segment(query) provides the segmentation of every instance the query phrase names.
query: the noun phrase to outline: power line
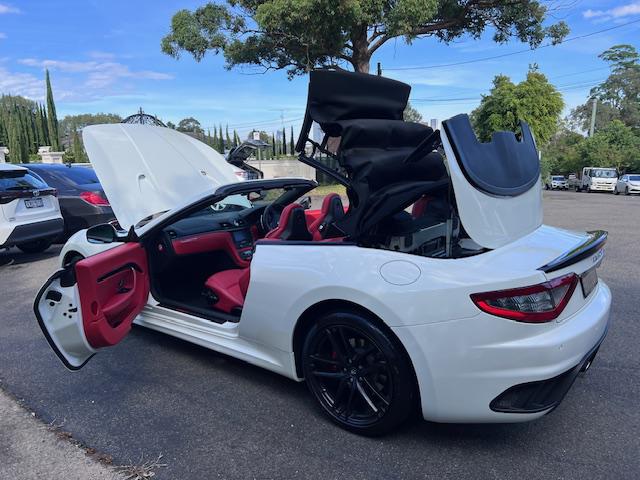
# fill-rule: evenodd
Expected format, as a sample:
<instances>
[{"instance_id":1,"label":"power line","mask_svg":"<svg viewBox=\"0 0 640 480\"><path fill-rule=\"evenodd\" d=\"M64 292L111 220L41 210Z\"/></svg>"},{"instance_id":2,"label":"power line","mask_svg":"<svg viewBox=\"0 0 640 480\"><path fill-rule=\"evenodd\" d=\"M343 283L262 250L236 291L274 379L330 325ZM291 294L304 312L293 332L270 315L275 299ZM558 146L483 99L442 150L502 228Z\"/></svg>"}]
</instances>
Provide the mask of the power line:
<instances>
[{"instance_id":1,"label":"power line","mask_svg":"<svg viewBox=\"0 0 640 480\"><path fill-rule=\"evenodd\" d=\"M529 48L513 52L463 61L444 64L437 64L424 66L420 66L387 68L383 70L388 71L420 70L456 66L474 63L501 58L533 51L554 46L589 37L640 22L640 19L638 19L621 24L582 35L568 38L556 43L550 43L534 48Z\"/></svg>"}]
</instances>

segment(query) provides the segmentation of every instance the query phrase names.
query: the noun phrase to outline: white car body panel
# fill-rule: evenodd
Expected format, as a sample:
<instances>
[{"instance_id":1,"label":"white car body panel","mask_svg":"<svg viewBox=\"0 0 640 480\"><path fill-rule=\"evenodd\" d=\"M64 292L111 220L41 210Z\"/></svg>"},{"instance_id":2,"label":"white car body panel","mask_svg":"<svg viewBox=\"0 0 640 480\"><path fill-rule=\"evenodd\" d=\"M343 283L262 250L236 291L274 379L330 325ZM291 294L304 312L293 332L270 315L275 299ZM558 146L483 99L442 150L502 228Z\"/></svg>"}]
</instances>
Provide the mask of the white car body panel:
<instances>
[{"instance_id":1,"label":"white car body panel","mask_svg":"<svg viewBox=\"0 0 640 480\"><path fill-rule=\"evenodd\" d=\"M171 209L186 199L210 193L222 185L239 181L232 166L227 163L223 156L207 145L182 133L163 127L129 124L92 125L83 129L83 140L88 155L119 223L124 229L128 229L147 216Z\"/></svg>"},{"instance_id":2,"label":"white car body panel","mask_svg":"<svg viewBox=\"0 0 640 480\"><path fill-rule=\"evenodd\" d=\"M521 195L510 197L495 196L484 193L470 185L456 160L455 155L444 128L441 132L441 137L446 156L446 161L453 186L456 196L456 200L461 221L470 237L481 246L488 248L498 248L534 231L542 224L543 213L542 206L542 183L540 179L534 186ZM527 216L521 213L527 211Z\"/></svg>"},{"instance_id":3,"label":"white car body panel","mask_svg":"<svg viewBox=\"0 0 640 480\"><path fill-rule=\"evenodd\" d=\"M60 221L60 230L57 234L62 233L62 217L58 199L52 195L37 196L42 200L42 206L37 208L27 208L25 202L26 198L18 198L6 203L0 205L0 246L5 244L17 227L25 227L36 224L40 222L56 221ZM28 172L28 169L20 166L9 164L0 164L0 172Z\"/></svg>"},{"instance_id":4,"label":"white car body panel","mask_svg":"<svg viewBox=\"0 0 640 480\"><path fill-rule=\"evenodd\" d=\"M616 184L615 191L618 193L624 193L628 192L629 194L640 193L640 181L632 180L631 181L630 176L636 177L640 177L640 174L626 174L619 178Z\"/></svg>"},{"instance_id":5,"label":"white car body panel","mask_svg":"<svg viewBox=\"0 0 640 480\"><path fill-rule=\"evenodd\" d=\"M399 338L411 358L419 381L423 416L428 420L452 422L510 422L530 420L546 413L524 414L497 413L489 409L489 402L511 385L555 376L578 364L587 351L599 341L606 329L611 298L607 287L602 281L584 304L578 288L558 321L537 325L526 325L492 316L478 310L469 298L470 293L536 284L571 271L582 271L594 266L591 257L549 275L536 269L575 246L585 239L585 234L542 226L534 232L508 245L481 255L456 260L434 259L375 249L365 249L355 246L258 244L251 266L252 272L244 310L239 323L214 324L198 317L159 306L152 296L135 323L235 357L299 381L293 349L293 335L298 318L310 307L326 300L344 300L364 307L383 320ZM382 266L401 261L412 276L414 267L421 271L418 279L406 285L395 285L384 279L380 272ZM77 251L93 251L79 246L76 238Z\"/></svg>"}]
</instances>

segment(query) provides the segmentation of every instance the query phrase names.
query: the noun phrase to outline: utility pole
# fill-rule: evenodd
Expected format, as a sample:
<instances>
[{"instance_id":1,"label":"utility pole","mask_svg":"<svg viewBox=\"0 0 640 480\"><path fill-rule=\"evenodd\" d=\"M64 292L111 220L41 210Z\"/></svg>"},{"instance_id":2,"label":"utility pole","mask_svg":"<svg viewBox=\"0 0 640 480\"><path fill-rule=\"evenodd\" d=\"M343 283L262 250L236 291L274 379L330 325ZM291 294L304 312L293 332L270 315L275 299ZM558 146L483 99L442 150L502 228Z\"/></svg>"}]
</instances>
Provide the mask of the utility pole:
<instances>
[{"instance_id":1,"label":"utility pole","mask_svg":"<svg viewBox=\"0 0 640 480\"><path fill-rule=\"evenodd\" d=\"M592 112L589 131L589 137L592 137L594 133L595 127L596 116L597 106L597 100L594 96L593 101L592 108Z\"/></svg>"},{"instance_id":2,"label":"utility pole","mask_svg":"<svg viewBox=\"0 0 640 480\"><path fill-rule=\"evenodd\" d=\"M378 76L382 76L382 73L381 62L377 62L377 74Z\"/></svg>"}]
</instances>

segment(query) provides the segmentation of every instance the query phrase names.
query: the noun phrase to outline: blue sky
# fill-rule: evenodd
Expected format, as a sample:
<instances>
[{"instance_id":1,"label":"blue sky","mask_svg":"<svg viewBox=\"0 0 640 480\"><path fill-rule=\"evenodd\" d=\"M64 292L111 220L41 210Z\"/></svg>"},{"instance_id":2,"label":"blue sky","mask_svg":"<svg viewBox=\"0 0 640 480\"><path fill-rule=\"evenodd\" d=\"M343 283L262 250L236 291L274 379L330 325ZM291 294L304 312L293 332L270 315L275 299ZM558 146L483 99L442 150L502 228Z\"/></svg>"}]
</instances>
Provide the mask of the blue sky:
<instances>
[{"instance_id":1,"label":"blue sky","mask_svg":"<svg viewBox=\"0 0 640 480\"><path fill-rule=\"evenodd\" d=\"M59 118L67 114L109 112L126 116L140 108L174 122L187 116L197 117L205 128L221 123L237 129L243 135L254 127L272 131L284 124L299 127L304 110L307 79L299 78L289 81L284 73L251 74L247 71L228 71L223 68L223 58L210 55L198 64L187 55L177 61L160 53L160 40L168 30L172 14L180 8L194 8L206 1L118 0L0 0L0 92L23 95L40 101L44 95L43 69L50 69ZM516 81L522 80L530 63L535 63L561 89L568 109L584 101L591 86L607 76L606 64L596 56L615 43L631 43L640 49L640 23L620 26L640 18L640 1L552 0L555 18L565 20L571 28L571 37L613 27L619 28L557 46L491 60L454 66L423 69L397 70L392 68L417 67L461 62L519 51L528 47L515 41L505 45L494 45L489 32L480 40L465 38L447 46L432 39L417 40L409 47L401 40L390 42L376 53L372 63L381 62L385 75L410 83L415 106L425 117L443 119L458 113L471 111L478 103L480 95L487 92L495 75L506 74Z\"/></svg>"}]
</instances>

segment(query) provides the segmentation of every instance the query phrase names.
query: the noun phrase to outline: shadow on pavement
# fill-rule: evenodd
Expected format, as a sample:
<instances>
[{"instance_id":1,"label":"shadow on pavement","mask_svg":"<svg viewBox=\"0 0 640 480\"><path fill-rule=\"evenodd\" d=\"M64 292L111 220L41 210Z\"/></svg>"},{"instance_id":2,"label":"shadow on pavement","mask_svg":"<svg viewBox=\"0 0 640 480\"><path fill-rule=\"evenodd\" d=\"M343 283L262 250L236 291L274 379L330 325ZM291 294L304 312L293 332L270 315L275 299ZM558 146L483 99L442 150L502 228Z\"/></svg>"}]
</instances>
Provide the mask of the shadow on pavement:
<instances>
[{"instance_id":1,"label":"shadow on pavement","mask_svg":"<svg viewBox=\"0 0 640 480\"><path fill-rule=\"evenodd\" d=\"M40 253L32 254L23 253L18 248L2 249L0 251L0 268L6 266L28 264L37 261L46 259L57 256L60 252L61 246L55 245Z\"/></svg>"}]
</instances>

